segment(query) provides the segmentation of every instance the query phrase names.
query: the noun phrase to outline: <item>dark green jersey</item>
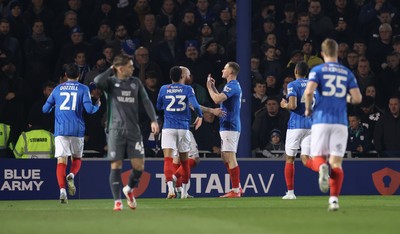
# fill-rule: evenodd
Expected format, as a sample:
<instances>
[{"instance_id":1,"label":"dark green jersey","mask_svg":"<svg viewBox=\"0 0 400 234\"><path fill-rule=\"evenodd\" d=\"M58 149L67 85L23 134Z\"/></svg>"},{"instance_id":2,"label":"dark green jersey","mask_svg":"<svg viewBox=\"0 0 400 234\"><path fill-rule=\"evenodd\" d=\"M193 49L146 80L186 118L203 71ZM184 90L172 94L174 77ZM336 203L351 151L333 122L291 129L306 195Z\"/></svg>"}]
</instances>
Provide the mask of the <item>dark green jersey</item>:
<instances>
[{"instance_id":1,"label":"dark green jersey","mask_svg":"<svg viewBox=\"0 0 400 234\"><path fill-rule=\"evenodd\" d=\"M134 132L140 138L141 134L139 126L139 102L142 102L151 121L156 121L156 117L154 107L149 99L144 87L140 80L136 77L131 77L124 79L119 79L114 75L110 76L113 72L110 68L96 77L94 81L97 87L105 92L107 99L107 108L108 112L107 125L107 129L125 129Z\"/></svg>"}]
</instances>

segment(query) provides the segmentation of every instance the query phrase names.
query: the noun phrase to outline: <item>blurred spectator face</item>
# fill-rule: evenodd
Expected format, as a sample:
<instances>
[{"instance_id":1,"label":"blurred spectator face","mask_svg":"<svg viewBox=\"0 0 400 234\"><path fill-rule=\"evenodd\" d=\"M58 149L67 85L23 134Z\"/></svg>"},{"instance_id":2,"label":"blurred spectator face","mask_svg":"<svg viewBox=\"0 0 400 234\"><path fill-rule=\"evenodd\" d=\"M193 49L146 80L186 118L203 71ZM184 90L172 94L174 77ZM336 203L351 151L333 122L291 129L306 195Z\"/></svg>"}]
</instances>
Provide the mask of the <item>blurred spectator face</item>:
<instances>
[{"instance_id":1,"label":"blurred spectator face","mask_svg":"<svg viewBox=\"0 0 400 234\"><path fill-rule=\"evenodd\" d=\"M215 116L213 114L206 112L203 113L203 118L205 122L209 123L213 123L215 119Z\"/></svg>"},{"instance_id":2,"label":"blurred spectator face","mask_svg":"<svg viewBox=\"0 0 400 234\"><path fill-rule=\"evenodd\" d=\"M360 55L365 55L367 48L365 44L361 42L355 42L353 45L353 50L354 50Z\"/></svg>"},{"instance_id":3,"label":"blurred spectator face","mask_svg":"<svg viewBox=\"0 0 400 234\"><path fill-rule=\"evenodd\" d=\"M347 22L342 20L339 20L337 24L337 26L336 30L340 32L345 31L347 27Z\"/></svg>"},{"instance_id":4,"label":"blurred spectator face","mask_svg":"<svg viewBox=\"0 0 400 234\"><path fill-rule=\"evenodd\" d=\"M68 5L71 10L79 10L81 6L81 0L68 0Z\"/></svg>"},{"instance_id":5,"label":"blurred spectator face","mask_svg":"<svg viewBox=\"0 0 400 234\"><path fill-rule=\"evenodd\" d=\"M151 14L146 14L148 15L145 15L144 21L144 25L145 29L149 31L153 31L156 27L156 22L155 15Z\"/></svg>"},{"instance_id":6,"label":"blurred spectator face","mask_svg":"<svg viewBox=\"0 0 400 234\"><path fill-rule=\"evenodd\" d=\"M96 67L100 69L101 69L105 68L106 64L106 60L103 58L99 59L96 61Z\"/></svg>"},{"instance_id":7,"label":"blurred spectator face","mask_svg":"<svg viewBox=\"0 0 400 234\"><path fill-rule=\"evenodd\" d=\"M295 12L293 11L284 11L285 18L287 22L293 22L295 19Z\"/></svg>"},{"instance_id":8,"label":"blurred spectator face","mask_svg":"<svg viewBox=\"0 0 400 234\"><path fill-rule=\"evenodd\" d=\"M75 63L78 65L85 65L86 63L86 58L85 53L78 53L75 58Z\"/></svg>"},{"instance_id":9,"label":"blurred spectator face","mask_svg":"<svg viewBox=\"0 0 400 234\"><path fill-rule=\"evenodd\" d=\"M264 97L266 94L266 84L264 83L257 83L253 89L255 94L260 97Z\"/></svg>"},{"instance_id":10,"label":"blurred spectator face","mask_svg":"<svg viewBox=\"0 0 400 234\"><path fill-rule=\"evenodd\" d=\"M365 94L366 96L370 96L374 98L376 97L376 90L375 86L369 85L371 86L367 86L366 89Z\"/></svg>"},{"instance_id":11,"label":"blurred spectator face","mask_svg":"<svg viewBox=\"0 0 400 234\"><path fill-rule=\"evenodd\" d=\"M49 97L52 92L54 88L50 86L46 86L43 90L43 93L45 97Z\"/></svg>"},{"instance_id":12,"label":"blurred spectator face","mask_svg":"<svg viewBox=\"0 0 400 234\"><path fill-rule=\"evenodd\" d=\"M395 54L393 55L388 55L386 61L387 59L387 63L388 67L392 69L392 70L396 70L399 66L399 61L400 63L399 56Z\"/></svg>"},{"instance_id":13,"label":"blurred spectator face","mask_svg":"<svg viewBox=\"0 0 400 234\"><path fill-rule=\"evenodd\" d=\"M357 53L356 53L351 52L347 54L347 61L350 66L355 66L357 64L358 60L359 57Z\"/></svg>"},{"instance_id":14,"label":"blurred spectator face","mask_svg":"<svg viewBox=\"0 0 400 234\"><path fill-rule=\"evenodd\" d=\"M251 69L252 71L257 70L259 69L260 61L260 59L258 58L253 58L255 57L251 58Z\"/></svg>"},{"instance_id":15,"label":"blurred spectator face","mask_svg":"<svg viewBox=\"0 0 400 234\"><path fill-rule=\"evenodd\" d=\"M287 86L290 82L294 81L294 78L292 77L285 77L282 85L283 89L287 92Z\"/></svg>"},{"instance_id":16,"label":"blurred spectator face","mask_svg":"<svg viewBox=\"0 0 400 234\"><path fill-rule=\"evenodd\" d=\"M237 7L236 3L233 3L231 6L231 17L234 19L236 19L237 15Z\"/></svg>"},{"instance_id":17,"label":"blurred spectator face","mask_svg":"<svg viewBox=\"0 0 400 234\"><path fill-rule=\"evenodd\" d=\"M45 0L32 0L32 3L35 8L41 8L39 7L43 6L43 1Z\"/></svg>"},{"instance_id":18,"label":"blurred spectator face","mask_svg":"<svg viewBox=\"0 0 400 234\"><path fill-rule=\"evenodd\" d=\"M143 47L138 48L135 52L135 59L138 63L138 64L142 65L143 64L147 64L149 61L149 53L147 49Z\"/></svg>"},{"instance_id":19,"label":"blurred spectator face","mask_svg":"<svg viewBox=\"0 0 400 234\"><path fill-rule=\"evenodd\" d=\"M16 69L15 65L11 62L8 63L3 65L2 68L1 68L4 73L8 75L12 75L15 74Z\"/></svg>"},{"instance_id":20,"label":"blurred spectator face","mask_svg":"<svg viewBox=\"0 0 400 234\"><path fill-rule=\"evenodd\" d=\"M73 44L78 44L82 42L83 40L83 33L72 33L70 37Z\"/></svg>"},{"instance_id":21,"label":"blurred spectator face","mask_svg":"<svg viewBox=\"0 0 400 234\"><path fill-rule=\"evenodd\" d=\"M142 11L144 10L148 7L148 3L147 0L137 0L136 3L135 8L136 8Z\"/></svg>"},{"instance_id":22,"label":"blurred spectator face","mask_svg":"<svg viewBox=\"0 0 400 234\"><path fill-rule=\"evenodd\" d=\"M269 60L274 60L276 59L276 55L275 50L277 49L273 48L268 48L266 52L265 50L265 55L268 61Z\"/></svg>"},{"instance_id":23,"label":"blurred spectator face","mask_svg":"<svg viewBox=\"0 0 400 234\"><path fill-rule=\"evenodd\" d=\"M187 48L185 53L186 57L192 60L196 60L198 57L198 51L196 47L191 47L193 46Z\"/></svg>"},{"instance_id":24,"label":"blurred spectator face","mask_svg":"<svg viewBox=\"0 0 400 234\"><path fill-rule=\"evenodd\" d=\"M303 54L299 53L296 53L295 55L291 57L291 61L296 64L299 62L303 61L304 59L304 58Z\"/></svg>"},{"instance_id":25,"label":"blurred spectator face","mask_svg":"<svg viewBox=\"0 0 400 234\"><path fill-rule=\"evenodd\" d=\"M394 53L395 52L397 52L395 53L400 54L400 43L396 42L398 43L393 44Z\"/></svg>"},{"instance_id":26,"label":"blurred spectator face","mask_svg":"<svg viewBox=\"0 0 400 234\"><path fill-rule=\"evenodd\" d=\"M267 100L266 105L268 114L271 116L274 116L278 114L279 108L278 102L275 100Z\"/></svg>"},{"instance_id":27,"label":"blurred spectator face","mask_svg":"<svg viewBox=\"0 0 400 234\"><path fill-rule=\"evenodd\" d=\"M146 77L145 82L146 87L153 89L157 88L158 82L157 83L157 78L155 77Z\"/></svg>"},{"instance_id":28,"label":"blurred spectator face","mask_svg":"<svg viewBox=\"0 0 400 234\"><path fill-rule=\"evenodd\" d=\"M265 40L266 43L271 46L276 46L277 38L276 40L276 35L272 33L268 34Z\"/></svg>"},{"instance_id":29,"label":"blurred spectator face","mask_svg":"<svg viewBox=\"0 0 400 234\"><path fill-rule=\"evenodd\" d=\"M272 135L271 138L271 143L277 145L275 144L279 144L281 140L281 138L277 135Z\"/></svg>"},{"instance_id":30,"label":"blurred spectator face","mask_svg":"<svg viewBox=\"0 0 400 234\"><path fill-rule=\"evenodd\" d=\"M173 24L169 24L165 27L164 36L164 40L167 41L172 41L176 38L177 34L177 32L176 28Z\"/></svg>"},{"instance_id":31,"label":"blurred spectator face","mask_svg":"<svg viewBox=\"0 0 400 234\"><path fill-rule=\"evenodd\" d=\"M296 33L297 33L297 37L300 41L304 41L309 38L310 30L308 26L302 25L300 26L298 26Z\"/></svg>"},{"instance_id":32,"label":"blurred spectator face","mask_svg":"<svg viewBox=\"0 0 400 234\"><path fill-rule=\"evenodd\" d=\"M310 14L314 15L318 15L321 11L321 6L320 2L313 1L309 3L309 7L308 9Z\"/></svg>"},{"instance_id":33,"label":"blurred spectator face","mask_svg":"<svg viewBox=\"0 0 400 234\"><path fill-rule=\"evenodd\" d=\"M345 9L347 4L347 0L335 0L335 5L338 9L343 10Z\"/></svg>"},{"instance_id":34,"label":"blurred spectator face","mask_svg":"<svg viewBox=\"0 0 400 234\"><path fill-rule=\"evenodd\" d=\"M3 35L7 35L9 32L10 28L9 23L3 22L1 23L0 24L0 33Z\"/></svg>"},{"instance_id":35,"label":"blurred spectator face","mask_svg":"<svg viewBox=\"0 0 400 234\"><path fill-rule=\"evenodd\" d=\"M309 25L310 23L310 17L307 15L303 15L305 16L300 16L298 20L298 25Z\"/></svg>"},{"instance_id":36,"label":"blurred spectator face","mask_svg":"<svg viewBox=\"0 0 400 234\"><path fill-rule=\"evenodd\" d=\"M11 12L12 16L16 17L20 16L21 12L21 10L20 6L17 5L15 6L11 9Z\"/></svg>"},{"instance_id":37,"label":"blurred spectator face","mask_svg":"<svg viewBox=\"0 0 400 234\"><path fill-rule=\"evenodd\" d=\"M115 37L119 39L125 39L127 35L128 34L126 29L124 25L120 25L116 28L115 33Z\"/></svg>"},{"instance_id":38,"label":"blurred spectator face","mask_svg":"<svg viewBox=\"0 0 400 234\"><path fill-rule=\"evenodd\" d=\"M387 23L391 24L392 20L392 18L390 12L384 12L380 13L379 17L378 17L381 23Z\"/></svg>"},{"instance_id":39,"label":"blurred spectator face","mask_svg":"<svg viewBox=\"0 0 400 234\"><path fill-rule=\"evenodd\" d=\"M267 87L275 87L276 83L276 77L272 75L270 75L266 77L266 83Z\"/></svg>"},{"instance_id":40,"label":"blurred spectator face","mask_svg":"<svg viewBox=\"0 0 400 234\"><path fill-rule=\"evenodd\" d=\"M167 14L172 14L174 12L175 6L173 0L164 0L162 7L163 11Z\"/></svg>"},{"instance_id":41,"label":"blurred spectator face","mask_svg":"<svg viewBox=\"0 0 400 234\"><path fill-rule=\"evenodd\" d=\"M64 25L65 25L71 28L77 25L77 14L71 11L72 12L67 13L67 15L65 15L64 21Z\"/></svg>"},{"instance_id":42,"label":"blurred spectator face","mask_svg":"<svg viewBox=\"0 0 400 234\"><path fill-rule=\"evenodd\" d=\"M210 26L203 26L201 29L201 33L203 37L208 37L212 36L212 30Z\"/></svg>"},{"instance_id":43,"label":"blurred spectator face","mask_svg":"<svg viewBox=\"0 0 400 234\"><path fill-rule=\"evenodd\" d=\"M398 116L399 115L400 107L399 99L397 98L390 98L389 101L389 109L391 113L395 116Z\"/></svg>"},{"instance_id":44,"label":"blurred spectator face","mask_svg":"<svg viewBox=\"0 0 400 234\"><path fill-rule=\"evenodd\" d=\"M212 42L207 48L207 50L206 48L207 53L212 54L217 54L218 52L218 46L216 42Z\"/></svg>"},{"instance_id":45,"label":"blurred spectator face","mask_svg":"<svg viewBox=\"0 0 400 234\"><path fill-rule=\"evenodd\" d=\"M313 48L311 44L312 43L305 43L302 48L302 52L307 55L311 55Z\"/></svg>"},{"instance_id":46,"label":"blurred spectator face","mask_svg":"<svg viewBox=\"0 0 400 234\"><path fill-rule=\"evenodd\" d=\"M209 3L208 0L198 0L196 4L197 9L201 12L203 12L207 11L208 7L209 7Z\"/></svg>"},{"instance_id":47,"label":"blurred spectator face","mask_svg":"<svg viewBox=\"0 0 400 234\"><path fill-rule=\"evenodd\" d=\"M102 5L101 3L101 11L106 14L107 14L111 11L112 7L112 6L107 3L103 3Z\"/></svg>"},{"instance_id":48,"label":"blurred spectator face","mask_svg":"<svg viewBox=\"0 0 400 234\"><path fill-rule=\"evenodd\" d=\"M103 49L103 53L106 58L107 61L113 61L114 55L114 49L112 48L107 47Z\"/></svg>"},{"instance_id":49,"label":"blurred spectator face","mask_svg":"<svg viewBox=\"0 0 400 234\"><path fill-rule=\"evenodd\" d=\"M42 34L44 30L44 27L43 22L35 22L32 27L32 34Z\"/></svg>"},{"instance_id":50,"label":"blurred spectator face","mask_svg":"<svg viewBox=\"0 0 400 234\"><path fill-rule=\"evenodd\" d=\"M100 35L109 35L111 33L111 29L109 25L105 24L101 24L103 25L100 25L98 32Z\"/></svg>"},{"instance_id":51,"label":"blurred spectator face","mask_svg":"<svg viewBox=\"0 0 400 234\"><path fill-rule=\"evenodd\" d=\"M190 12L186 12L184 15L183 19L183 23L186 25L191 26L195 24L195 17L194 13Z\"/></svg>"},{"instance_id":52,"label":"blurred spectator face","mask_svg":"<svg viewBox=\"0 0 400 234\"><path fill-rule=\"evenodd\" d=\"M273 32L275 28L275 23L271 21L266 21L265 23L264 21L263 28L264 32L267 33Z\"/></svg>"},{"instance_id":53,"label":"blurred spectator face","mask_svg":"<svg viewBox=\"0 0 400 234\"><path fill-rule=\"evenodd\" d=\"M390 41L392 36L392 30L389 24L385 23L383 24L379 27L379 35L381 39L381 41Z\"/></svg>"},{"instance_id":54,"label":"blurred spectator face","mask_svg":"<svg viewBox=\"0 0 400 234\"><path fill-rule=\"evenodd\" d=\"M224 9L224 10L221 11L219 16L220 16L221 21L224 22L229 22L231 19L231 14L229 10Z\"/></svg>"},{"instance_id":55,"label":"blurred spectator face","mask_svg":"<svg viewBox=\"0 0 400 234\"><path fill-rule=\"evenodd\" d=\"M344 59L345 58L347 53L349 49L349 48L348 44L344 43L340 43L338 47L338 56L340 59Z\"/></svg>"},{"instance_id":56,"label":"blurred spectator face","mask_svg":"<svg viewBox=\"0 0 400 234\"><path fill-rule=\"evenodd\" d=\"M370 70L370 66L368 60L364 59L360 59L358 63L357 70L359 74L363 77L367 76L369 74Z\"/></svg>"},{"instance_id":57,"label":"blurred spectator face","mask_svg":"<svg viewBox=\"0 0 400 234\"><path fill-rule=\"evenodd\" d=\"M354 130L358 128L360 123L360 121L357 116L350 116L348 117L349 123L349 125L350 129Z\"/></svg>"}]
</instances>

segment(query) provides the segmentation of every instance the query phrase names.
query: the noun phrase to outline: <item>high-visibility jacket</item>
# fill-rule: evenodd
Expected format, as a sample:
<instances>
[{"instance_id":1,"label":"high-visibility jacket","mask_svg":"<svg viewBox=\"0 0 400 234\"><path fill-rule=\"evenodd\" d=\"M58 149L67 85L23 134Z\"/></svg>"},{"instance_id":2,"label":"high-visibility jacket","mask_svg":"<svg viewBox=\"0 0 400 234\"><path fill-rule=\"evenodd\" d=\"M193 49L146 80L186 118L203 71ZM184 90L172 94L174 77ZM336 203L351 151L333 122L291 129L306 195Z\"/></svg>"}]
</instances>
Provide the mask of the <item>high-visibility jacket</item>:
<instances>
[{"instance_id":1,"label":"high-visibility jacket","mask_svg":"<svg viewBox=\"0 0 400 234\"><path fill-rule=\"evenodd\" d=\"M0 150L4 150L8 147L8 143L10 134L10 126L6 124L2 123L0 123Z\"/></svg>"},{"instance_id":2,"label":"high-visibility jacket","mask_svg":"<svg viewBox=\"0 0 400 234\"><path fill-rule=\"evenodd\" d=\"M45 130L39 129L37 130L31 130L27 132L22 132L14 148L13 152L16 158L54 158L55 149L54 140L54 135L50 132Z\"/></svg>"}]
</instances>

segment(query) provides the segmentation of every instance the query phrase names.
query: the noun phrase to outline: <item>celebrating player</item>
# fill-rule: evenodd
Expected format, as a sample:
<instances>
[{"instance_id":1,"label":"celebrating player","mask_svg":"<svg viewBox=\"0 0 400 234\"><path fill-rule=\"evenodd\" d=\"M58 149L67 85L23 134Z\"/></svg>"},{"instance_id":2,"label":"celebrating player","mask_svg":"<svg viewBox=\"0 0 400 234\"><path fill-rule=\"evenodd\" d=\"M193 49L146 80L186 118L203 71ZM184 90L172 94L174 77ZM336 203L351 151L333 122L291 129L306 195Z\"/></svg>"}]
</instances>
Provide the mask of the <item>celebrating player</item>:
<instances>
[{"instance_id":1,"label":"celebrating player","mask_svg":"<svg viewBox=\"0 0 400 234\"><path fill-rule=\"evenodd\" d=\"M68 80L56 87L48 98L42 109L43 113L50 113L55 106L55 156L57 159L57 169L56 171L58 184L60 189L60 202L64 204L68 203L65 187L65 178L68 182L68 192L72 197L76 192L76 188L74 184L74 177L79 172L81 165L81 161L84 145L85 124L83 118L83 108L87 113L94 114L99 108L100 104L100 99L98 99L96 105L92 105L89 88L78 82L79 74L79 69L77 65L73 64L69 64L65 66L65 75ZM69 155L72 162L70 173L66 177L66 169Z\"/></svg>"},{"instance_id":2,"label":"celebrating player","mask_svg":"<svg viewBox=\"0 0 400 234\"><path fill-rule=\"evenodd\" d=\"M319 170L319 186L321 191L326 193L330 187L329 211L337 211L339 207L338 199L341 189L344 175L342 167L342 161L345 153L348 136L347 125L348 127L347 109L347 105L346 101L352 104L357 104L361 103L362 97L354 75L351 71L344 66L338 63L338 46L337 42L331 39L325 39L321 46L324 63L313 68L309 75L309 80L305 92L305 115L314 117L311 129L311 155L313 158L313 168ZM314 108L314 114L311 108L313 97L315 89L320 97ZM331 173L329 178L329 168L326 160L329 155L329 164L331 167Z\"/></svg>"}]
</instances>

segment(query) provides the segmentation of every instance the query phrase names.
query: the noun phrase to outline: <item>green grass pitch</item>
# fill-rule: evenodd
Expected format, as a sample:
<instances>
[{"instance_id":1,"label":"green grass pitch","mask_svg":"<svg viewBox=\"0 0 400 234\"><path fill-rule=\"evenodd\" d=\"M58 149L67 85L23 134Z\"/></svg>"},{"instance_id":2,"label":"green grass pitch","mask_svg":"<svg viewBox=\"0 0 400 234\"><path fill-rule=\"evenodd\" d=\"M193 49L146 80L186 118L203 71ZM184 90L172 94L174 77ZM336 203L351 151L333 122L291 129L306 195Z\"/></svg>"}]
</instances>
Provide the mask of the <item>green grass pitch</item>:
<instances>
[{"instance_id":1,"label":"green grass pitch","mask_svg":"<svg viewBox=\"0 0 400 234\"><path fill-rule=\"evenodd\" d=\"M108 234L130 233L141 234L156 233L209 234L218 233L241 234L254 233L267 234L271 233L306 234L341 234L345 233L358 234L376 233L381 234L400 233L400 196L340 196L340 210L336 212L327 212L327 204L328 196L315 196L311 197L300 197L296 200L283 200L279 197L244 197L240 199L198 198L183 200L175 199L171 200L161 199L137 199L139 207L135 210L130 210L124 200L124 210L120 212L112 212L113 200L69 200L69 204L59 204L58 200L0 201L0 233L9 234L13 233L56 234L60 233L73 234L83 233Z\"/></svg>"}]
</instances>

